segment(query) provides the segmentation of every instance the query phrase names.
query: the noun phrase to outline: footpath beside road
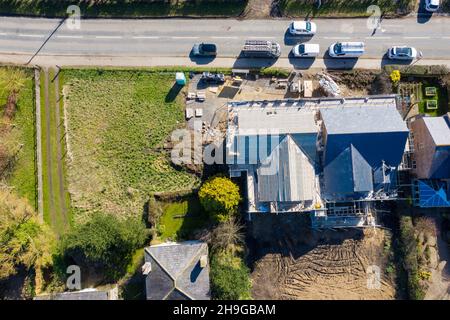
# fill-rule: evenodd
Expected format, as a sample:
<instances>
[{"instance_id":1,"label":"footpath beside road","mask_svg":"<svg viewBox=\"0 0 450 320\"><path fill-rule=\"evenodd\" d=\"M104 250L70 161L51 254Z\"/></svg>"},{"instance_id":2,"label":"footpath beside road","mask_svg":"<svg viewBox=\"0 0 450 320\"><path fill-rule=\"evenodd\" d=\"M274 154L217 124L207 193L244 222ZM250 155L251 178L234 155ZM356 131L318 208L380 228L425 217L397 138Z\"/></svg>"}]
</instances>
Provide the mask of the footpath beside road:
<instances>
[{"instance_id":1,"label":"footpath beside road","mask_svg":"<svg viewBox=\"0 0 450 320\"><path fill-rule=\"evenodd\" d=\"M53 65L75 67L79 66L124 67L145 67L168 66L206 67L249 68L273 67L302 70L311 69L350 69L354 68L371 69L380 69L382 66L393 63L385 59L299 59L280 58L276 62L263 59L253 59L217 58L212 61L208 61L203 64L201 60L193 61L187 57L154 57L132 56L97 56L55 55L38 55L32 59L32 64L45 67L55 66ZM20 64L26 64L30 58L30 54L0 54L0 61L5 63ZM450 60L438 59L425 59L425 58L413 63L416 65L444 65L450 68Z\"/></svg>"}]
</instances>

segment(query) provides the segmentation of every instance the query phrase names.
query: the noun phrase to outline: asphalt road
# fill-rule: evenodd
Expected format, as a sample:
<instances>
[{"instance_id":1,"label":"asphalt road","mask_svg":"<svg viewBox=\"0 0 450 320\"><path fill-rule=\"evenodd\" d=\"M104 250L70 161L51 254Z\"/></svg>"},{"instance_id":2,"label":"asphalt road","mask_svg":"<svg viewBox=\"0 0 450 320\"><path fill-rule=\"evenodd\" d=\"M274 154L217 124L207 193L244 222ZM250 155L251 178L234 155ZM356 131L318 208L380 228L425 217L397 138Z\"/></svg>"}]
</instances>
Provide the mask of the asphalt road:
<instances>
[{"instance_id":1,"label":"asphalt road","mask_svg":"<svg viewBox=\"0 0 450 320\"><path fill-rule=\"evenodd\" d=\"M395 45L412 45L424 54L420 64L442 62L450 64L450 17L426 16L397 19L384 19L379 30L372 29L369 19L314 19L319 29L313 38L291 37L287 32L289 20L238 20L230 19L208 20L186 19L124 20L81 20L80 29L71 30L65 21L58 19L40 19L32 18L0 17L0 61L9 62L14 60L33 63L57 62L62 65L69 64L95 64L96 58L101 64L124 65L173 64L177 62L185 64L209 64L213 65L232 64L236 67L252 66L256 64L269 65L273 63L283 66L292 65L299 68L307 68L313 66L340 67L349 67L367 64L378 67L387 62L383 57L388 47ZM279 42L282 47L282 55L278 62L236 60L246 39L265 39ZM358 62L346 61L337 62L327 57L326 51L330 44L337 41L364 41L366 45L366 53ZM321 44L321 56L315 61L308 59L294 59L289 56L290 50L295 43L306 42ZM201 59L189 58L189 52L195 42L215 42L218 46L219 55L215 61Z\"/></svg>"}]
</instances>

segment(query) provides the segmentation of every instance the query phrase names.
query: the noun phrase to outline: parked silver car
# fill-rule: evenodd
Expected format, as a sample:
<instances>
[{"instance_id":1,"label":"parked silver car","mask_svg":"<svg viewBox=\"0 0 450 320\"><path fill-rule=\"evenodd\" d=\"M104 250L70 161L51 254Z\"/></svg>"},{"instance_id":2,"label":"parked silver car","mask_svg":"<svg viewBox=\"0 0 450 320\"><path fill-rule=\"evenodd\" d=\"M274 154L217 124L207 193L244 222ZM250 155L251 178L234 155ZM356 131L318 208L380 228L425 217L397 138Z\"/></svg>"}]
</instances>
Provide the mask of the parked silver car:
<instances>
[{"instance_id":1,"label":"parked silver car","mask_svg":"<svg viewBox=\"0 0 450 320\"><path fill-rule=\"evenodd\" d=\"M417 51L415 48L406 46L392 46L388 51L388 58L394 60L412 60L416 58L417 56Z\"/></svg>"},{"instance_id":2,"label":"parked silver car","mask_svg":"<svg viewBox=\"0 0 450 320\"><path fill-rule=\"evenodd\" d=\"M298 35L311 36L315 34L317 30L317 26L314 22L306 21L295 21L290 24L289 29L289 33L294 36Z\"/></svg>"}]
</instances>

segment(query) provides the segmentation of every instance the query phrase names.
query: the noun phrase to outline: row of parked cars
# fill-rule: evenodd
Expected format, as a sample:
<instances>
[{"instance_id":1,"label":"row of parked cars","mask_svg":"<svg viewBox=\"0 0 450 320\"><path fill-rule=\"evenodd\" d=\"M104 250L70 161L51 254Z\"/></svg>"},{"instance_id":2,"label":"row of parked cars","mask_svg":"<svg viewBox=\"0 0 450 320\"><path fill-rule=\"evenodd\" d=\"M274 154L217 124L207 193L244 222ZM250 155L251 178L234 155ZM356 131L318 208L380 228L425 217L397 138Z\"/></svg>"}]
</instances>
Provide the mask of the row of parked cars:
<instances>
[{"instance_id":1,"label":"row of parked cars","mask_svg":"<svg viewBox=\"0 0 450 320\"><path fill-rule=\"evenodd\" d=\"M240 56L248 58L278 58L281 54L281 46L275 42L263 40L246 40ZM331 58L357 58L363 55L365 51L365 46L364 42L335 42L329 46L328 53ZM315 23L310 21L294 21L289 26L289 32L291 36L295 36L312 37L317 31L317 27ZM412 60L417 58L418 53L415 48L406 46L392 46L387 53L387 58L395 60ZM302 58L313 58L318 56L320 52L320 45L311 43L302 43L294 46L292 50L293 57ZM217 56L217 48L215 44L209 43L194 44L192 52L194 56Z\"/></svg>"}]
</instances>

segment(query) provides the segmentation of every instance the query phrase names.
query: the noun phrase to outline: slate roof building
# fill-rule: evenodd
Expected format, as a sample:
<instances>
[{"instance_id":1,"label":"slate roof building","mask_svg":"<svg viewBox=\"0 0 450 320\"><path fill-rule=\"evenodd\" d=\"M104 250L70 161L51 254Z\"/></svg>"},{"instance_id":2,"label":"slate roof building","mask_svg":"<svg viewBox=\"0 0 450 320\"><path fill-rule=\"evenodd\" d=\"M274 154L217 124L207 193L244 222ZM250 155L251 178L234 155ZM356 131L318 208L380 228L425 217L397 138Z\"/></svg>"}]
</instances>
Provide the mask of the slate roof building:
<instances>
[{"instance_id":1,"label":"slate roof building","mask_svg":"<svg viewBox=\"0 0 450 320\"><path fill-rule=\"evenodd\" d=\"M267 212L277 213L288 212L311 212L313 227L360 226L374 222L368 219L372 208L371 201L394 199L396 195L395 181L397 168L402 161L409 132L407 127L397 110L397 100L395 96L375 96L359 98L330 98L291 100L238 102L228 104L228 125L226 149L229 168L231 177L245 177L247 183L248 213Z\"/></svg>"},{"instance_id":2,"label":"slate roof building","mask_svg":"<svg viewBox=\"0 0 450 320\"><path fill-rule=\"evenodd\" d=\"M421 117L411 122L411 129L414 142L414 159L416 165L413 172L418 180L414 182L414 192L415 204L421 207L450 207L450 115L448 114L441 117Z\"/></svg>"},{"instance_id":3,"label":"slate roof building","mask_svg":"<svg viewBox=\"0 0 450 320\"><path fill-rule=\"evenodd\" d=\"M166 243L145 248L145 262L142 270L145 277L146 285L146 295L148 300L210 300L210 294L209 275L208 252L208 247L206 243L198 241L189 241L181 243Z\"/></svg>"},{"instance_id":4,"label":"slate roof building","mask_svg":"<svg viewBox=\"0 0 450 320\"><path fill-rule=\"evenodd\" d=\"M229 105L229 122L227 138L227 163L230 169L230 175L236 177L245 174L247 185L248 212L279 212L302 211L312 206L315 196L315 167L317 163L316 145L318 128L315 119L316 113L315 109L298 107L292 103L281 105L270 104L264 105L258 103L245 105L233 104Z\"/></svg>"},{"instance_id":5,"label":"slate roof building","mask_svg":"<svg viewBox=\"0 0 450 320\"><path fill-rule=\"evenodd\" d=\"M381 192L385 195L395 188L396 169L401 163L409 132L408 128L398 112L395 105L385 105L383 106L354 106L330 108L324 108L320 110L322 125L322 137L323 152L322 161L324 169L324 197L330 200L365 199L370 193L376 194Z\"/></svg>"}]
</instances>

